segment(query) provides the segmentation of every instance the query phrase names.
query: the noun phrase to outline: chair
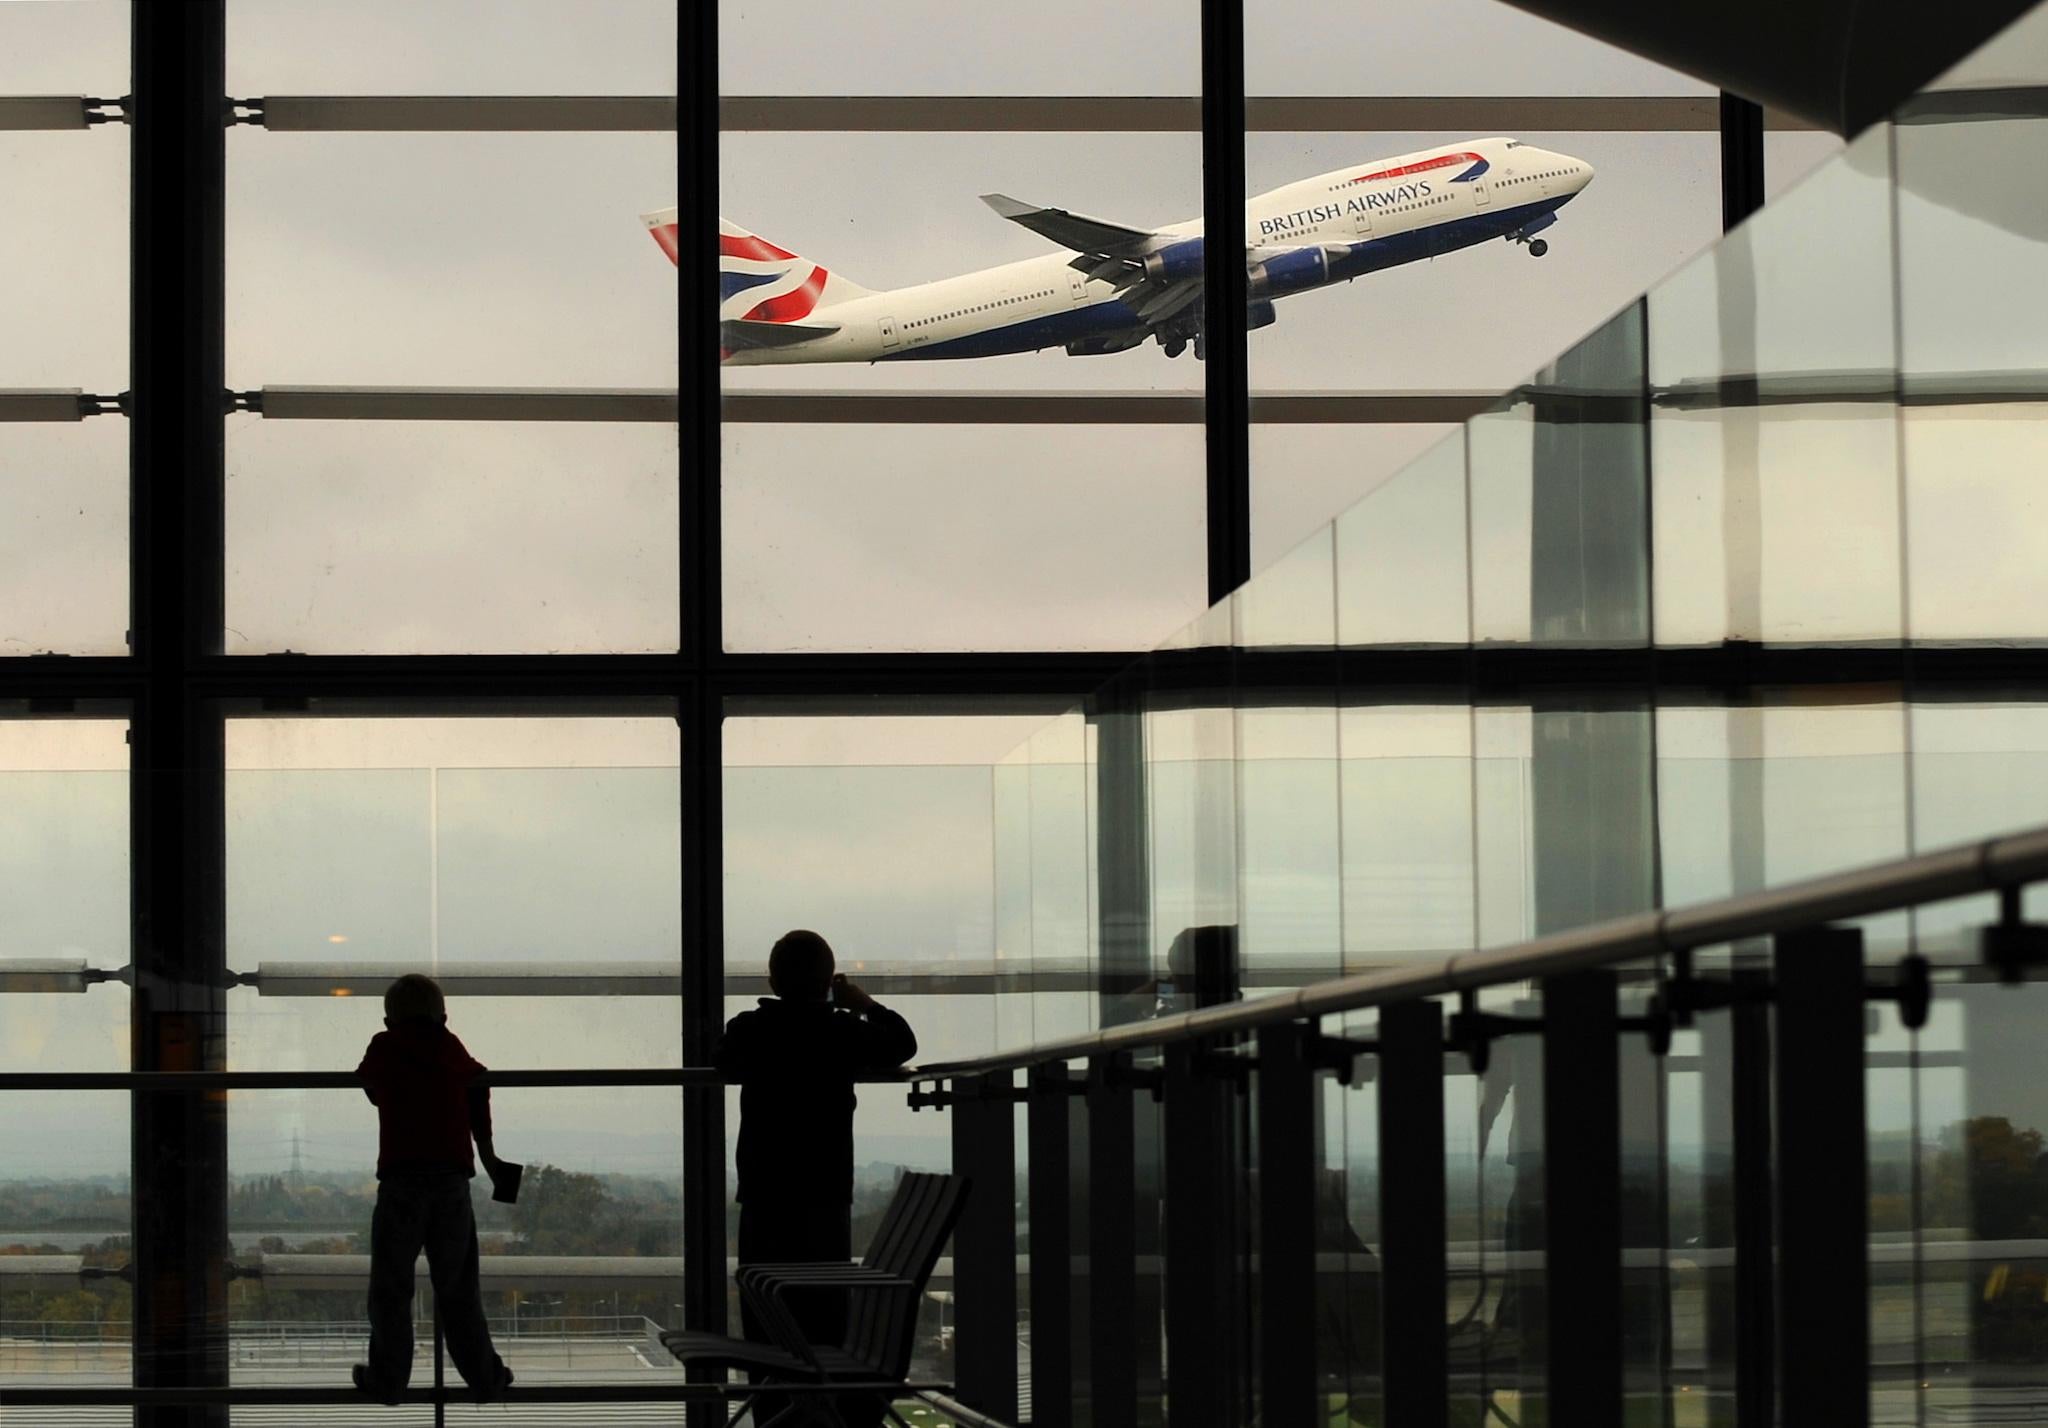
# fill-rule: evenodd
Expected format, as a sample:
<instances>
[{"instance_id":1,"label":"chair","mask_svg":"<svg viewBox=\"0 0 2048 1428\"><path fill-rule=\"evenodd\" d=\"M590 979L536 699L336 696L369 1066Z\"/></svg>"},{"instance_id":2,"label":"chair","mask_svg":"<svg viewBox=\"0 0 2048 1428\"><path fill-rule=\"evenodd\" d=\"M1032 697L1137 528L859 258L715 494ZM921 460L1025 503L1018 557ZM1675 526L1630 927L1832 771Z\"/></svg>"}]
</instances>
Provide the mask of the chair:
<instances>
[{"instance_id":1,"label":"chair","mask_svg":"<svg viewBox=\"0 0 2048 1428\"><path fill-rule=\"evenodd\" d=\"M763 1383L793 1386L843 1384L853 1393L871 1393L882 1399L888 1417L902 1423L886 1402L906 1379L913 1349L918 1310L940 1252L958 1222L969 1183L962 1177L912 1172L904 1174L862 1263L746 1265L737 1276L740 1290L776 1339L774 1346L694 1330L663 1333L661 1343L685 1366L717 1366L747 1370ZM804 1338L785 1302L787 1292L794 1290L840 1289L852 1297L843 1345L813 1345ZM808 1414L842 1422L830 1394L811 1393L798 1398L772 1422L791 1425Z\"/></svg>"}]
</instances>

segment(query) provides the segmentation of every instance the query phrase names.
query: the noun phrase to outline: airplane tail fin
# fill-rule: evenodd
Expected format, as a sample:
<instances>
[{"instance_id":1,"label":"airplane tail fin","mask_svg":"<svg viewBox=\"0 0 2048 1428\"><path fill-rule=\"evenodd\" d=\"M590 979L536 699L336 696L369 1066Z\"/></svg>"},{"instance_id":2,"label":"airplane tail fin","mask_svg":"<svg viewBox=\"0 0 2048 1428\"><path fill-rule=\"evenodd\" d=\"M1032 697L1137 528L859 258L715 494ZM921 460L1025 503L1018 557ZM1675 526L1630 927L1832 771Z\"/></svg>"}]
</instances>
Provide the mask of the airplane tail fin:
<instances>
[{"instance_id":1,"label":"airplane tail fin","mask_svg":"<svg viewBox=\"0 0 2048 1428\"><path fill-rule=\"evenodd\" d=\"M721 218L719 236L719 275L722 318L729 321L789 323L807 319L817 310L871 295L871 290ZM676 209L642 215L655 237L674 262L679 260Z\"/></svg>"},{"instance_id":2,"label":"airplane tail fin","mask_svg":"<svg viewBox=\"0 0 2048 1428\"><path fill-rule=\"evenodd\" d=\"M727 220L721 219L719 239L722 316L738 320L789 322L807 318L814 310L872 295L871 291L845 277L779 246Z\"/></svg>"}]
</instances>

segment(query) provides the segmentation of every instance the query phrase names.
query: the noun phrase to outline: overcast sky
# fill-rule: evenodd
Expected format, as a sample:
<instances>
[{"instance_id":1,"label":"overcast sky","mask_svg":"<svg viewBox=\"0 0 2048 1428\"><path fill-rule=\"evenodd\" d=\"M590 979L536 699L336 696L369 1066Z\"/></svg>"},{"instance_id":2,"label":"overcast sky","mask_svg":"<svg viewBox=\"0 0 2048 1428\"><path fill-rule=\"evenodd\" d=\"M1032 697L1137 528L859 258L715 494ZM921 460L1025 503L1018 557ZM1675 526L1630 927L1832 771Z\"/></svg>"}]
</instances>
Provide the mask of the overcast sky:
<instances>
[{"instance_id":1,"label":"overcast sky","mask_svg":"<svg viewBox=\"0 0 2048 1428\"><path fill-rule=\"evenodd\" d=\"M674 385L674 275L635 215L675 200L672 135L288 135L229 133L229 383ZM375 725L264 721L237 732L231 827L231 964L335 958L672 958L677 942L674 724L640 719ZM726 429L728 641L738 648L1149 646L1203 606L1200 428L734 427ZM294 423L229 420L230 650L673 649L677 442L662 426ZM1712 642L1729 634L1725 442L1753 448L1769 543L1747 557L1770 638L1895 635L1901 602L1934 634L2033 635L2043 606L2041 424L1976 410L1915 418L1887 448L1888 420L1659 421L1658 611L1668 638ZM998 888L1006 754L1029 730L1017 721L752 721L729 729L728 924L735 967L788 924L818 924L856 960L992 958L1016 926ZM1291 301L1252 344L1254 385L1279 390L1506 388L1685 262L1719 231L1712 136L1529 134L1599 168L1537 262L1501 243ZM975 199L994 188L1139 224L1192 217L1201 193L1196 136L730 134L720 197L726 215L873 287L918 282L1048 250ZM1194 93L1195 6L727 3L723 83L730 93ZM669 3L244 3L231 5L231 92L669 93L676 79ZM127 161L120 128L0 137L0 385L120 390L126 383ZM1700 86L1485 0L1348 7L1277 0L1255 6L1247 73L1253 93L1702 93ZM126 962L124 753L115 724L0 724L0 954ZM125 619L126 430L109 417L74 426L0 425L0 651L118 652ZM1473 721L1446 711L1341 735L1377 798L1339 881L1271 889L1274 937L1398 945L1419 928L1382 890L1424 884L1469 908ZM1820 176L1779 223L1815 240L1762 275L1755 349L1779 365L1883 366L1892 340L1879 153ZM1989 222L1910 195L1898 231L1918 283L1899 316L1915 371L1985 360L2031 367L2048 312L2041 246L2023 193ZM1789 876L1802 850L1903 851L1905 716L1886 704L1772 715L1758 746L1786 756L1771 846ZM1526 578L1516 569L1466 569L1466 527L1525 543L1526 502L1464 513L1458 448L1349 518L1377 592L1491 590L1502 639L1526 634ZM1268 426L1254 431L1258 562L1273 561L1444 434L1443 430ZM473 1005L471 1042L494 1065L671 1060L675 1004L575 999ZM735 387L1198 390L1201 368L1148 350L1114 356L732 373ZM1923 847L2038 802L2047 729L2023 714L1955 728L1910 808ZM0 3L0 93L123 93L126 5ZM672 1155L672 1097L522 1093L528 1157L659 1165ZM112 1066L125 1058L126 992L82 996L0 998L0 1065ZM236 996L235 1065L344 1066L376 1024L371 1004ZM1660 290L1650 353L1659 380L1743 369L1714 313L1725 285L1747 280L1736 248ZM239 1098L235 1168L274 1168L295 1129L335 1138L318 1153L360 1157L372 1124L359 1097ZM104 1169L126 1165L124 1101L18 1097L8 1132ZM1259 135L1247 141L1253 188L1467 134ZM1914 132L1901 151L1914 172L1979 173L1986 144L2013 156L1991 167L2038 184L2037 133L2010 125ZM1725 817L1726 722L1660 722L1660 752L1700 770L1666 808L1696 830ZM1052 1030L1086 1009L1040 998L1036 1026L977 1001L920 1010L928 1057ZM1339 733L1282 719L1244 746L1312 782ZM1318 589L1313 548L1261 587L1267 619L1305 619ZM1048 844L1067 846L1085 811L1059 775L1034 783ZM1271 866L1317 867L1313 824L1269 823ZM1525 758L1526 718L1476 731L1503 771ZM1519 930L1520 856L1502 862L1493 933ZM1832 144L1774 136L1775 186ZM1505 773L1490 824L1512 845L1527 811ZM869 1097L874 1136L944 1133ZM1725 835L1688 863L1701 896L1719 890ZM1900 567L1898 450L1914 538ZM1867 323L1841 320L1841 292L1866 292ZM2003 770L1967 751L2007 748Z\"/></svg>"}]
</instances>

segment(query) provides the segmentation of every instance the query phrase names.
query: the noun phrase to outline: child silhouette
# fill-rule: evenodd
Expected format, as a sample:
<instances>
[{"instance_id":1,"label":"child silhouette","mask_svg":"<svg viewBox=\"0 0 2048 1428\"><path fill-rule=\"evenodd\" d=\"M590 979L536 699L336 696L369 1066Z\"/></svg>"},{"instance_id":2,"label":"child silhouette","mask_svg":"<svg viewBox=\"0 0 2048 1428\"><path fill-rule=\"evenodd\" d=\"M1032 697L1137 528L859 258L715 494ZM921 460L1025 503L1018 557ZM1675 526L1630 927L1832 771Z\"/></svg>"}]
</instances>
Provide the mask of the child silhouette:
<instances>
[{"instance_id":1,"label":"child silhouette","mask_svg":"<svg viewBox=\"0 0 2048 1428\"><path fill-rule=\"evenodd\" d=\"M488 1087L474 1083L484 1070L448 1028L443 992L430 977L408 973L388 987L384 1000L386 1030L373 1037L356 1072L379 1114L378 1194L372 1223L368 1360L352 1370L357 1389L392 1404L409 1380L414 1349L411 1316L416 1258L424 1248L450 1358L479 1403L501 1398L514 1376L493 1348L483 1311L479 1282L479 1250L469 1185L475 1174L472 1140L502 1198L506 1181L516 1187L518 1167L499 1160L494 1153Z\"/></svg>"}]
</instances>

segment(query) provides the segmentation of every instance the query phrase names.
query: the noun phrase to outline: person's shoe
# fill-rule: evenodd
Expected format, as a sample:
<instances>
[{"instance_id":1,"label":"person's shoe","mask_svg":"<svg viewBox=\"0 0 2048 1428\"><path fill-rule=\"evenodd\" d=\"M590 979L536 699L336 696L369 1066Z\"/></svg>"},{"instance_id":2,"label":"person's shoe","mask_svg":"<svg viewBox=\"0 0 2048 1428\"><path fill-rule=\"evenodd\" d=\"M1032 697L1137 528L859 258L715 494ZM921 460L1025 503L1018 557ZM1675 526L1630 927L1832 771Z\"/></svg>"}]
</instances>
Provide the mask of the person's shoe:
<instances>
[{"instance_id":1,"label":"person's shoe","mask_svg":"<svg viewBox=\"0 0 2048 1428\"><path fill-rule=\"evenodd\" d=\"M513 1371L500 1360L498 1364L498 1377L494 1383L478 1389L474 1392L474 1401L480 1404L487 1404L501 1400L506 1397L513 1380Z\"/></svg>"},{"instance_id":2,"label":"person's shoe","mask_svg":"<svg viewBox=\"0 0 2048 1428\"><path fill-rule=\"evenodd\" d=\"M400 1401L396 1393L378 1388L371 1382L368 1366L364 1364L357 1364L352 1367L352 1381L358 1391L382 1402L388 1406L397 1406Z\"/></svg>"}]
</instances>

